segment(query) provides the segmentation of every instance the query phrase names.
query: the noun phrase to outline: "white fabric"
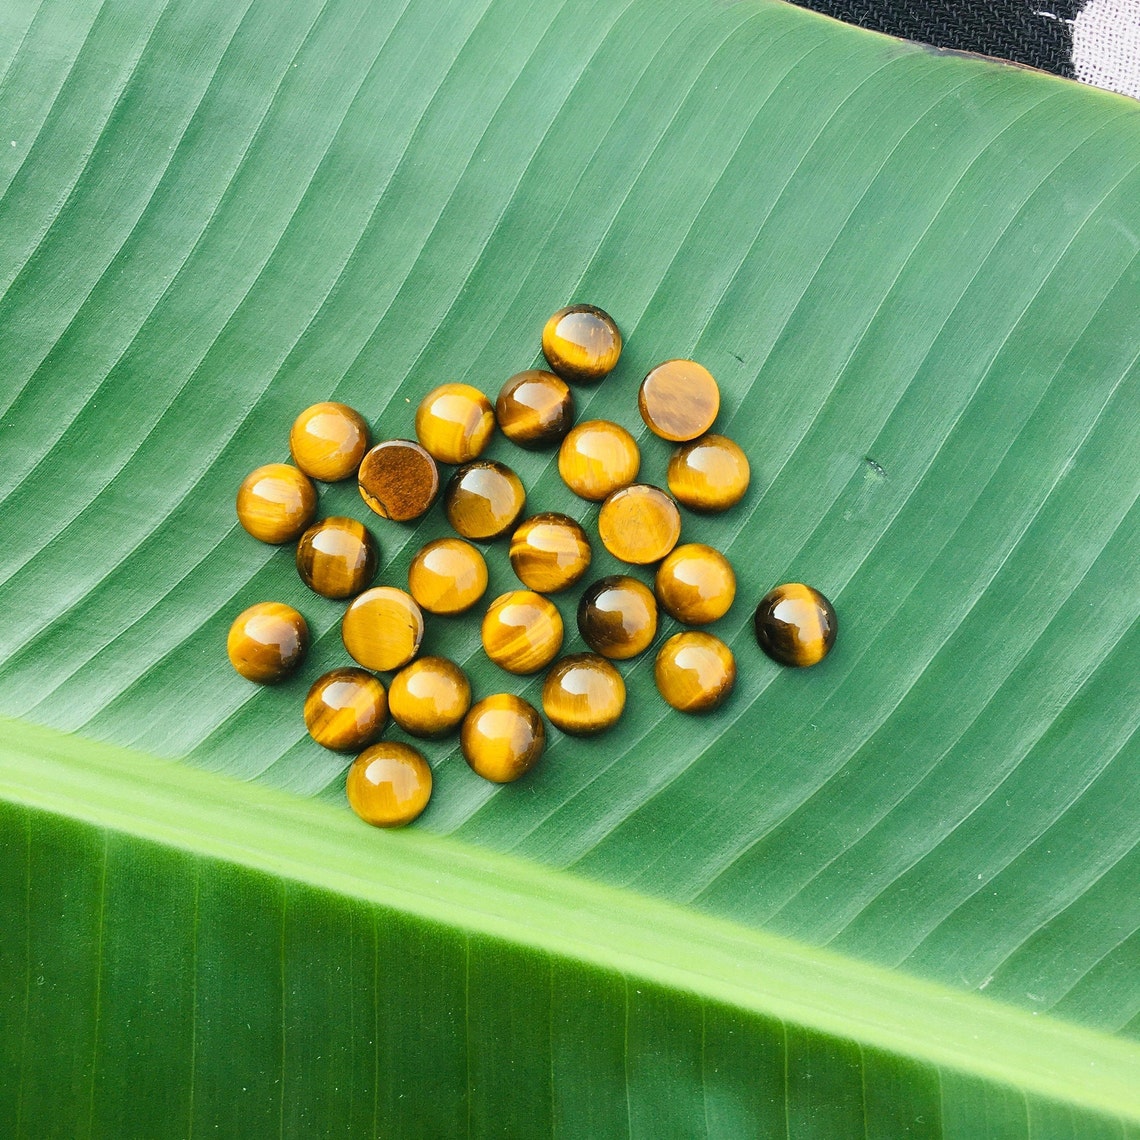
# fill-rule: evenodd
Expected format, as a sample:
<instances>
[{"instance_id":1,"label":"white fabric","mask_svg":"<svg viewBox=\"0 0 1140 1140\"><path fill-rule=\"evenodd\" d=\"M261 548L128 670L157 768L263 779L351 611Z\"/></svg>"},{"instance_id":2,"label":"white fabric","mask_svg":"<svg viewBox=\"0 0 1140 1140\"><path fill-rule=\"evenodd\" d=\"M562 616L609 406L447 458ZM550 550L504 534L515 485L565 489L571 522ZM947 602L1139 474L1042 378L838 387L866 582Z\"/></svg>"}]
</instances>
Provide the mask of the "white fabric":
<instances>
[{"instance_id":1,"label":"white fabric","mask_svg":"<svg viewBox=\"0 0 1140 1140\"><path fill-rule=\"evenodd\" d=\"M1076 77L1083 82L1140 99L1140 0L1090 0L1076 16L1072 24L1073 64Z\"/></svg>"}]
</instances>

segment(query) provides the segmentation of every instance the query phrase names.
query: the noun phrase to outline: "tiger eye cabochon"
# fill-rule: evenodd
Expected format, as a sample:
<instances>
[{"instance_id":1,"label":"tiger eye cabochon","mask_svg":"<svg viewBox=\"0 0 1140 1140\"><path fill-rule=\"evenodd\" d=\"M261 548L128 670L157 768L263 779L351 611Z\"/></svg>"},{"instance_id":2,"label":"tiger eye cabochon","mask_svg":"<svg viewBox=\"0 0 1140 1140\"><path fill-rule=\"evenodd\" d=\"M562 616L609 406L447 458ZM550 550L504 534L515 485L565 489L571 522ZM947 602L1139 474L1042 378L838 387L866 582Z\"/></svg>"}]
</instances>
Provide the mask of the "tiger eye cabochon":
<instances>
[{"instance_id":1,"label":"tiger eye cabochon","mask_svg":"<svg viewBox=\"0 0 1140 1140\"><path fill-rule=\"evenodd\" d=\"M327 482L334 482L349 478L356 472L369 445L369 429L362 416L350 407L337 402L322 402L305 409L295 420L290 433L290 450L297 467L312 478Z\"/></svg>"},{"instance_id":2,"label":"tiger eye cabochon","mask_svg":"<svg viewBox=\"0 0 1140 1140\"><path fill-rule=\"evenodd\" d=\"M801 583L788 583L774 588L761 600L754 614L754 625L757 641L766 654L780 664L799 667L811 666L822 660L831 649L837 636L838 624L834 608L828 599L816 589Z\"/></svg>"}]
</instances>

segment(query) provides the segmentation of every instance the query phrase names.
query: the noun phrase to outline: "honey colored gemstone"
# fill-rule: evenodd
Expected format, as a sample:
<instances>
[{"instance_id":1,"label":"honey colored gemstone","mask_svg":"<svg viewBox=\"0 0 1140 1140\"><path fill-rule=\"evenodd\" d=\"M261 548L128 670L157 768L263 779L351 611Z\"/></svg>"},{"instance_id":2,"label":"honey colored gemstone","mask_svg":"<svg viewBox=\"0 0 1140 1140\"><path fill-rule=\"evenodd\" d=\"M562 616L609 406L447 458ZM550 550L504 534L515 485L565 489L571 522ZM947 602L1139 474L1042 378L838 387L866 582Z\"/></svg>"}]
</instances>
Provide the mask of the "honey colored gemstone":
<instances>
[{"instance_id":1,"label":"honey colored gemstone","mask_svg":"<svg viewBox=\"0 0 1140 1140\"><path fill-rule=\"evenodd\" d=\"M739 502L749 487L750 469L747 457L737 444L724 436L709 434L680 446L669 460L667 475L669 489L679 502L692 510L711 513L725 510Z\"/></svg>"},{"instance_id":2,"label":"honey colored gemstone","mask_svg":"<svg viewBox=\"0 0 1140 1140\"><path fill-rule=\"evenodd\" d=\"M248 680L265 684L277 682L292 674L300 664L308 647L309 633L306 621L300 613L288 605L275 602L257 603L242 612L231 625L227 639L227 654L234 669Z\"/></svg>"},{"instance_id":3,"label":"honey colored gemstone","mask_svg":"<svg viewBox=\"0 0 1140 1140\"><path fill-rule=\"evenodd\" d=\"M476 703L467 714L463 722L460 735L461 750L469 766L479 775L492 782L505 783L516 780L532 768L541 756L545 743L545 730L541 717L527 701L510 694L495 694Z\"/></svg>"},{"instance_id":4,"label":"honey colored gemstone","mask_svg":"<svg viewBox=\"0 0 1140 1140\"><path fill-rule=\"evenodd\" d=\"M368 672L355 668L340 668L324 674L311 687L304 703L304 719L310 735L319 744L331 750L343 752L358 752L379 739L387 720L388 700L382 683Z\"/></svg>"},{"instance_id":5,"label":"honey colored gemstone","mask_svg":"<svg viewBox=\"0 0 1140 1140\"><path fill-rule=\"evenodd\" d=\"M433 784L431 768L420 752L411 746L387 740L374 745L360 754L349 768L346 780L346 792L349 803L356 814L366 822L375 826L389 828L404 826L415 819L422 813L430 798Z\"/></svg>"},{"instance_id":6,"label":"honey colored gemstone","mask_svg":"<svg viewBox=\"0 0 1140 1140\"><path fill-rule=\"evenodd\" d=\"M581 579L590 565L592 553L586 532L578 522L563 514L547 512L532 517L523 522L512 535L509 554L511 564L518 578L531 589L541 593L553 593L571 586Z\"/></svg>"},{"instance_id":7,"label":"honey colored gemstone","mask_svg":"<svg viewBox=\"0 0 1140 1140\"><path fill-rule=\"evenodd\" d=\"M555 605L540 594L527 590L507 592L494 600L486 613L482 625L482 641L487 656L506 671L517 674L533 673L549 664L561 648L564 632L561 616Z\"/></svg>"},{"instance_id":8,"label":"honey colored gemstone","mask_svg":"<svg viewBox=\"0 0 1140 1140\"><path fill-rule=\"evenodd\" d=\"M593 651L611 659L626 659L637 655L650 645L657 631L657 605L652 591L638 580L622 575L614 575L600 579L585 591L579 603L576 622L583 638Z\"/></svg>"},{"instance_id":9,"label":"honey colored gemstone","mask_svg":"<svg viewBox=\"0 0 1140 1140\"><path fill-rule=\"evenodd\" d=\"M544 327L542 337L543 353L554 372L567 381L578 383L593 383L605 377L616 365L622 349L622 337L614 319L602 309L588 305L574 305L560 310L551 316Z\"/></svg>"},{"instance_id":10,"label":"honey colored gemstone","mask_svg":"<svg viewBox=\"0 0 1140 1140\"><path fill-rule=\"evenodd\" d=\"M727 613L735 598L736 580L733 568L725 556L710 546L694 543L676 547L664 560L657 570L654 593L660 606L675 619L689 625L700 625L715 621Z\"/></svg>"},{"instance_id":11,"label":"honey colored gemstone","mask_svg":"<svg viewBox=\"0 0 1140 1140\"><path fill-rule=\"evenodd\" d=\"M421 445L412 441L397 439L379 443L367 453L361 463L358 475L358 486L365 503L380 516L398 522L412 521L424 515L435 500L440 485L439 472L435 460Z\"/></svg>"},{"instance_id":12,"label":"honey colored gemstone","mask_svg":"<svg viewBox=\"0 0 1140 1140\"><path fill-rule=\"evenodd\" d=\"M486 563L481 553L474 547L461 539L443 538L428 543L413 558L408 571L409 590L413 598L423 609L435 614L450 615L461 613L471 608L484 595L488 580Z\"/></svg>"},{"instance_id":13,"label":"honey colored gemstone","mask_svg":"<svg viewBox=\"0 0 1140 1140\"><path fill-rule=\"evenodd\" d=\"M669 638L659 650L655 664L655 680L662 697L673 707L684 713L700 713L716 708L727 698L735 685L736 669L733 653L720 639L704 632L686 631Z\"/></svg>"},{"instance_id":14,"label":"honey colored gemstone","mask_svg":"<svg viewBox=\"0 0 1140 1140\"><path fill-rule=\"evenodd\" d=\"M601 501L613 492L632 483L640 469L640 451L632 435L622 427L609 421L593 420L577 425L564 439L559 452L559 472L566 485L579 496L591 501Z\"/></svg>"},{"instance_id":15,"label":"honey colored gemstone","mask_svg":"<svg viewBox=\"0 0 1140 1140\"><path fill-rule=\"evenodd\" d=\"M244 479L239 488L236 501L238 519L243 528L256 539L271 544L282 544L296 539L312 521L317 509L317 492L310 479L296 467L281 463L272 463L257 468Z\"/></svg>"},{"instance_id":16,"label":"honey colored gemstone","mask_svg":"<svg viewBox=\"0 0 1140 1140\"><path fill-rule=\"evenodd\" d=\"M322 596L337 599L353 596L367 587L375 575L378 559L378 548L372 535L355 519L334 516L321 520L309 528L300 539L296 553L297 570L305 584Z\"/></svg>"},{"instance_id":17,"label":"honey colored gemstone","mask_svg":"<svg viewBox=\"0 0 1140 1140\"><path fill-rule=\"evenodd\" d=\"M295 420L290 433L290 450L297 467L310 477L327 482L341 481L355 474L369 445L369 429L363 417L349 406L335 402L322 402L305 409Z\"/></svg>"},{"instance_id":18,"label":"honey colored gemstone","mask_svg":"<svg viewBox=\"0 0 1140 1140\"><path fill-rule=\"evenodd\" d=\"M643 565L659 561L673 549L680 535L681 523L679 509L670 496L656 487L640 484L635 484L612 493L602 505L598 521L599 533L603 543L614 556L626 562Z\"/></svg>"},{"instance_id":19,"label":"honey colored gemstone","mask_svg":"<svg viewBox=\"0 0 1140 1140\"><path fill-rule=\"evenodd\" d=\"M574 402L570 390L562 379L550 372L534 369L520 372L507 380L497 398L495 409L497 422L504 435L513 442L526 448L539 448L560 442L571 428L574 418Z\"/></svg>"},{"instance_id":20,"label":"honey colored gemstone","mask_svg":"<svg viewBox=\"0 0 1140 1140\"><path fill-rule=\"evenodd\" d=\"M490 438L495 422L493 409L487 397L477 389L466 384L448 383L435 388L423 398L416 413L415 428L418 440L436 460L450 464L466 464L480 455Z\"/></svg>"},{"instance_id":21,"label":"honey colored gemstone","mask_svg":"<svg viewBox=\"0 0 1140 1140\"><path fill-rule=\"evenodd\" d=\"M604 658L595 654L585 653L568 656L556 662L546 677L542 697L544 711L551 722L562 731L577 735L589 735L600 732L613 725L620 717L625 706L626 691L623 679L617 669Z\"/></svg>"},{"instance_id":22,"label":"honey colored gemstone","mask_svg":"<svg viewBox=\"0 0 1140 1140\"><path fill-rule=\"evenodd\" d=\"M424 620L418 605L411 596L399 589L381 586L367 590L350 602L342 620L342 640L349 654L366 669L383 672L401 668L415 657L423 638Z\"/></svg>"},{"instance_id":23,"label":"honey colored gemstone","mask_svg":"<svg viewBox=\"0 0 1140 1140\"><path fill-rule=\"evenodd\" d=\"M445 734L458 726L470 707L472 692L467 676L456 664L443 658L429 656L418 659L396 674L389 689L389 706L393 718L399 726L412 735L424 737L435 737Z\"/></svg>"},{"instance_id":24,"label":"honey colored gemstone","mask_svg":"<svg viewBox=\"0 0 1140 1140\"><path fill-rule=\"evenodd\" d=\"M755 612L754 623L757 641L765 653L780 664L803 667L818 663L827 655L835 641L838 625L834 609L826 597L812 587L799 583L789 583L773 588L760 602Z\"/></svg>"},{"instance_id":25,"label":"honey colored gemstone","mask_svg":"<svg viewBox=\"0 0 1140 1140\"><path fill-rule=\"evenodd\" d=\"M720 398L718 384L706 368L691 360L678 359L664 362L650 371L643 380L638 397L639 408L646 425L658 436L670 441L687 441L704 434L713 423L719 410Z\"/></svg>"},{"instance_id":26,"label":"honey colored gemstone","mask_svg":"<svg viewBox=\"0 0 1140 1140\"><path fill-rule=\"evenodd\" d=\"M503 535L515 525L525 506L526 494L522 482L513 470L496 461L479 461L462 466L454 473L445 490L444 505L449 522L459 535L476 540L493 540Z\"/></svg>"}]
</instances>

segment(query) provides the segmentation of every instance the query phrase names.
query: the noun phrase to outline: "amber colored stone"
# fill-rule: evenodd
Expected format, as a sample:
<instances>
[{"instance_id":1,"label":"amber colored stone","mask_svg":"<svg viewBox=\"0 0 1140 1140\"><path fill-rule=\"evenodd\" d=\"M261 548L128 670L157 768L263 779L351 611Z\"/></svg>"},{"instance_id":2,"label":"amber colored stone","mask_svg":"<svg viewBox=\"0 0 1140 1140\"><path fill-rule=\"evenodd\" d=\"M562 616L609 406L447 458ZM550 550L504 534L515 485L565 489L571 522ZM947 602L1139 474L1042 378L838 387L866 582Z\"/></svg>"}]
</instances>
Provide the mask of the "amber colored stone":
<instances>
[{"instance_id":1,"label":"amber colored stone","mask_svg":"<svg viewBox=\"0 0 1140 1140\"><path fill-rule=\"evenodd\" d=\"M789 583L778 586L765 595L755 611L754 624L757 641L766 654L778 663L791 666L804 667L816 664L827 655L835 641L838 627L835 611L829 600L817 590L801 583Z\"/></svg>"},{"instance_id":2,"label":"amber colored stone","mask_svg":"<svg viewBox=\"0 0 1140 1140\"><path fill-rule=\"evenodd\" d=\"M310 479L294 466L282 463L271 463L257 468L242 481L236 499L237 517L243 528L256 539L271 544L279 545L296 539L312 521L317 509L317 492Z\"/></svg>"},{"instance_id":3,"label":"amber colored stone","mask_svg":"<svg viewBox=\"0 0 1140 1140\"><path fill-rule=\"evenodd\" d=\"M681 527L680 513L676 504L667 493L649 485L634 484L612 493L602 505L598 520L599 535L607 549L616 557L628 563L643 565L659 561L673 549L679 539Z\"/></svg>"},{"instance_id":4,"label":"amber colored stone","mask_svg":"<svg viewBox=\"0 0 1140 1140\"><path fill-rule=\"evenodd\" d=\"M392 587L381 586L367 590L349 603L342 620L342 640L349 654L361 665L368 669L381 672L398 669L413 659L418 651L424 634L424 620L418 605L413 598L403 591Z\"/></svg>"},{"instance_id":5,"label":"amber colored stone","mask_svg":"<svg viewBox=\"0 0 1140 1140\"><path fill-rule=\"evenodd\" d=\"M476 703L465 716L460 733L461 750L469 766L480 776L495 783L506 783L516 780L532 768L540 757L545 745L545 727L539 714L526 700L510 694L495 694Z\"/></svg>"},{"instance_id":6,"label":"amber colored stone","mask_svg":"<svg viewBox=\"0 0 1140 1140\"><path fill-rule=\"evenodd\" d=\"M445 734L458 726L470 707L472 692L466 673L451 661L440 657L427 656L415 660L393 677L388 696L391 715L399 726L413 736L436 737Z\"/></svg>"},{"instance_id":7,"label":"amber colored stone","mask_svg":"<svg viewBox=\"0 0 1140 1140\"><path fill-rule=\"evenodd\" d=\"M736 678L735 660L731 650L718 637L699 631L685 631L669 638L659 650L655 663L655 681L660 694L671 706L686 714L704 712L718 707L732 691Z\"/></svg>"},{"instance_id":8,"label":"amber colored stone","mask_svg":"<svg viewBox=\"0 0 1140 1140\"><path fill-rule=\"evenodd\" d=\"M694 511L712 513L725 510L739 502L747 490L750 479L750 465L745 453L734 441L716 434L709 434L680 446L670 458L667 471L668 487L678 501Z\"/></svg>"},{"instance_id":9,"label":"amber colored stone","mask_svg":"<svg viewBox=\"0 0 1140 1140\"><path fill-rule=\"evenodd\" d=\"M442 538L428 543L415 555L408 569L409 591L418 604L427 612L443 615L454 615L470 609L484 594L488 581L487 565L482 555L475 547L460 539Z\"/></svg>"},{"instance_id":10,"label":"amber colored stone","mask_svg":"<svg viewBox=\"0 0 1140 1140\"><path fill-rule=\"evenodd\" d=\"M690 543L675 548L659 566L655 580L654 592L660 606L675 619L689 625L703 625L717 620L728 612L735 598L736 580L732 566L723 554L706 544Z\"/></svg>"},{"instance_id":11,"label":"amber colored stone","mask_svg":"<svg viewBox=\"0 0 1140 1140\"><path fill-rule=\"evenodd\" d=\"M339 668L322 675L310 688L304 704L304 719L310 735L319 744L331 750L343 752L357 752L376 741L385 727L388 711L388 700L382 683L370 673L358 668Z\"/></svg>"},{"instance_id":12,"label":"amber colored stone","mask_svg":"<svg viewBox=\"0 0 1140 1140\"><path fill-rule=\"evenodd\" d=\"M533 369L515 374L507 380L500 392L495 405L496 419L504 435L513 442L526 448L540 448L560 442L572 427L574 418L574 401L570 390L564 381L551 372Z\"/></svg>"},{"instance_id":13,"label":"amber colored stone","mask_svg":"<svg viewBox=\"0 0 1140 1140\"><path fill-rule=\"evenodd\" d=\"M621 426L608 421L592 420L578 425L565 437L559 452L559 472L566 485L577 495L591 501L601 501L613 492L632 483L640 469L640 452L634 437Z\"/></svg>"},{"instance_id":14,"label":"amber colored stone","mask_svg":"<svg viewBox=\"0 0 1140 1140\"><path fill-rule=\"evenodd\" d=\"M362 460L358 474L358 485L362 498L371 509L382 517L399 522L413 521L425 514L435 500L440 484L439 472L435 460L421 445L413 441L397 439L382 442L373 447Z\"/></svg>"},{"instance_id":15,"label":"amber colored stone","mask_svg":"<svg viewBox=\"0 0 1140 1140\"><path fill-rule=\"evenodd\" d=\"M309 635L307 623L301 614L290 606L275 602L264 602L253 605L241 613L231 625L227 639L227 652L234 669L248 680L265 684L277 682L292 674L300 664L308 647Z\"/></svg>"},{"instance_id":16,"label":"amber colored stone","mask_svg":"<svg viewBox=\"0 0 1140 1140\"><path fill-rule=\"evenodd\" d=\"M589 735L600 732L613 725L620 717L625 706L626 690L623 679L615 667L603 657L590 653L569 655L556 662L545 678L542 696L543 708L550 721L562 731L577 735Z\"/></svg>"},{"instance_id":17,"label":"amber colored stone","mask_svg":"<svg viewBox=\"0 0 1140 1140\"><path fill-rule=\"evenodd\" d=\"M646 375L640 387L638 399L639 409L646 424L655 434L669 441L687 441L702 435L711 427L719 410L720 398L718 385L709 371L692 360L677 359L660 363Z\"/></svg>"},{"instance_id":18,"label":"amber colored stone","mask_svg":"<svg viewBox=\"0 0 1140 1140\"><path fill-rule=\"evenodd\" d=\"M333 402L321 402L305 409L295 420L290 433L290 450L297 467L311 477L328 483L350 478L356 472L369 445L368 425L359 413L344 404Z\"/></svg>"},{"instance_id":19,"label":"amber colored stone","mask_svg":"<svg viewBox=\"0 0 1140 1140\"><path fill-rule=\"evenodd\" d=\"M587 572L592 556L589 540L583 526L568 516L552 511L533 516L522 523L512 535L509 556L512 567L523 584L540 593L553 593L575 584Z\"/></svg>"},{"instance_id":20,"label":"amber colored stone","mask_svg":"<svg viewBox=\"0 0 1140 1140\"><path fill-rule=\"evenodd\" d=\"M346 778L346 793L350 806L361 819L374 826L392 828L403 826L413 821L423 812L431 796L433 781L431 769L421 752L409 745L392 741L382 741L365 750L353 761Z\"/></svg>"},{"instance_id":21,"label":"amber colored stone","mask_svg":"<svg viewBox=\"0 0 1140 1140\"><path fill-rule=\"evenodd\" d=\"M338 599L353 596L367 587L375 575L378 559L378 547L373 537L362 524L352 518L333 516L317 522L302 535L296 551L296 565L302 580L317 593L329 598Z\"/></svg>"},{"instance_id":22,"label":"amber colored stone","mask_svg":"<svg viewBox=\"0 0 1140 1140\"><path fill-rule=\"evenodd\" d=\"M561 649L564 632L562 618L556 606L547 598L530 590L516 590L501 595L492 602L482 622L482 641L487 656L506 671L517 674L533 673L549 664Z\"/></svg>"},{"instance_id":23,"label":"amber colored stone","mask_svg":"<svg viewBox=\"0 0 1140 1140\"><path fill-rule=\"evenodd\" d=\"M450 383L435 388L424 397L415 414L415 429L418 440L436 460L450 464L464 464L479 456L488 442L495 427L494 411L486 395L470 385Z\"/></svg>"},{"instance_id":24,"label":"amber colored stone","mask_svg":"<svg viewBox=\"0 0 1140 1140\"><path fill-rule=\"evenodd\" d=\"M493 540L508 532L516 523L525 508L526 492L518 475L506 465L493 461L478 461L459 468L449 481L444 494L444 507L450 524L462 537L478 540Z\"/></svg>"},{"instance_id":25,"label":"amber colored stone","mask_svg":"<svg viewBox=\"0 0 1140 1140\"><path fill-rule=\"evenodd\" d=\"M542 332L542 351L553 371L567 381L578 383L593 383L605 377L616 365L622 349L622 337L614 319L601 309L590 305L575 305L559 310L548 319Z\"/></svg>"},{"instance_id":26,"label":"amber colored stone","mask_svg":"<svg viewBox=\"0 0 1140 1140\"><path fill-rule=\"evenodd\" d=\"M648 648L657 632L657 605L652 591L640 581L623 575L613 575L602 578L587 588L580 600L577 612L577 622L580 633L591 649L605 657L613 659L628 659Z\"/></svg>"}]
</instances>

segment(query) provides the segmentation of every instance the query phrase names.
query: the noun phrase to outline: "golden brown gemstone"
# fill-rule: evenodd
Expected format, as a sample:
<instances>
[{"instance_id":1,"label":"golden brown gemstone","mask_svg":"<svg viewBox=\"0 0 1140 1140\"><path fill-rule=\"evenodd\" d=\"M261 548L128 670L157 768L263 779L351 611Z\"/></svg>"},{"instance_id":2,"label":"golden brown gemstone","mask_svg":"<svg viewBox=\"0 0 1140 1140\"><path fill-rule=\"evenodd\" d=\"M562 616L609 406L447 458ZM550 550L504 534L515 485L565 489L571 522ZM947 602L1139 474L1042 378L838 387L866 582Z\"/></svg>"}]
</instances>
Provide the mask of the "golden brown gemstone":
<instances>
[{"instance_id":1,"label":"golden brown gemstone","mask_svg":"<svg viewBox=\"0 0 1140 1140\"><path fill-rule=\"evenodd\" d=\"M554 604L542 595L528 590L516 590L497 597L488 609L482 624L482 640L487 656L505 670L517 674L533 673L549 664L561 648L564 630L560 613Z\"/></svg>"},{"instance_id":2,"label":"golden brown gemstone","mask_svg":"<svg viewBox=\"0 0 1140 1140\"><path fill-rule=\"evenodd\" d=\"M349 406L335 402L322 402L305 409L295 420L290 433L290 450L297 467L313 478L328 482L343 480L355 474L369 445L369 429L363 417Z\"/></svg>"},{"instance_id":3,"label":"golden brown gemstone","mask_svg":"<svg viewBox=\"0 0 1140 1140\"><path fill-rule=\"evenodd\" d=\"M305 584L322 596L337 599L353 596L368 586L375 574L378 560L378 548L372 535L356 519L334 516L319 521L308 529L300 539L296 553L297 570Z\"/></svg>"},{"instance_id":4,"label":"golden brown gemstone","mask_svg":"<svg viewBox=\"0 0 1140 1140\"><path fill-rule=\"evenodd\" d=\"M757 640L766 654L780 664L802 667L816 664L826 656L834 643L838 626L834 609L826 597L812 587L799 583L789 583L773 588L760 602L755 612L754 623Z\"/></svg>"},{"instance_id":5,"label":"golden brown gemstone","mask_svg":"<svg viewBox=\"0 0 1140 1140\"><path fill-rule=\"evenodd\" d=\"M484 558L477 549L461 539L441 538L428 543L416 555L409 566L408 577L410 594L421 607L431 613L445 615L458 614L471 608L483 595L487 587L488 573Z\"/></svg>"},{"instance_id":6,"label":"golden brown gemstone","mask_svg":"<svg viewBox=\"0 0 1140 1140\"><path fill-rule=\"evenodd\" d=\"M632 483L639 471L640 455L637 443L629 432L615 423L593 419L576 426L564 439L559 452L559 472L566 485L580 497L593 501L601 501L614 491Z\"/></svg>"},{"instance_id":7,"label":"golden brown gemstone","mask_svg":"<svg viewBox=\"0 0 1140 1140\"><path fill-rule=\"evenodd\" d=\"M488 397L475 388L466 384L448 383L435 388L424 397L416 411L415 428L418 440L436 460L450 464L462 464L474 459L483 451L494 429L494 413Z\"/></svg>"},{"instance_id":8,"label":"golden brown gemstone","mask_svg":"<svg viewBox=\"0 0 1140 1140\"><path fill-rule=\"evenodd\" d=\"M676 547L664 560L658 569L655 581L655 595L662 608L677 620L690 625L700 625L715 621L727 613L733 602L736 590L735 574L727 558L717 550L705 544L692 543Z\"/></svg>"},{"instance_id":9,"label":"golden brown gemstone","mask_svg":"<svg viewBox=\"0 0 1140 1140\"><path fill-rule=\"evenodd\" d=\"M401 728L414 736L433 737L443 735L458 726L471 705L471 686L465 673L454 663L444 658L428 656L414 661L393 678L389 692L389 706L392 717Z\"/></svg>"},{"instance_id":10,"label":"golden brown gemstone","mask_svg":"<svg viewBox=\"0 0 1140 1140\"><path fill-rule=\"evenodd\" d=\"M643 380L638 397L639 408L646 425L658 436L670 441L685 441L694 439L707 431L715 419L719 409L720 398L717 383L707 369L691 360L678 359L664 362L650 371Z\"/></svg>"},{"instance_id":11,"label":"golden brown gemstone","mask_svg":"<svg viewBox=\"0 0 1140 1140\"><path fill-rule=\"evenodd\" d=\"M370 673L358 668L339 668L324 674L311 687L304 703L304 719L310 735L319 744L334 751L357 752L379 739L387 720L388 700L382 683Z\"/></svg>"},{"instance_id":12,"label":"golden brown gemstone","mask_svg":"<svg viewBox=\"0 0 1140 1140\"><path fill-rule=\"evenodd\" d=\"M657 605L652 591L638 580L622 575L614 575L600 579L585 591L579 603L577 617L579 631L589 647L606 658L623 659L633 657L647 648L655 636L657 627Z\"/></svg>"},{"instance_id":13,"label":"golden brown gemstone","mask_svg":"<svg viewBox=\"0 0 1140 1140\"><path fill-rule=\"evenodd\" d=\"M414 658L419 649L424 634L424 620L418 605L406 592L395 588L382 586L370 589L356 597L349 605L342 620L342 640L349 654L363 667L376 671L388 671L400 668Z\"/></svg>"},{"instance_id":14,"label":"golden brown gemstone","mask_svg":"<svg viewBox=\"0 0 1140 1140\"><path fill-rule=\"evenodd\" d=\"M246 679L259 683L274 683L292 674L300 664L308 647L309 633L306 621L300 613L288 605L275 602L266 602L253 605L241 613L231 625L227 639L227 652L234 669Z\"/></svg>"},{"instance_id":15,"label":"golden brown gemstone","mask_svg":"<svg viewBox=\"0 0 1140 1140\"><path fill-rule=\"evenodd\" d=\"M445 490L444 505L449 522L458 533L469 539L492 540L502 536L515 525L525 506L526 498L525 490L517 474L506 465L493 461L480 461L465 465L454 473Z\"/></svg>"},{"instance_id":16,"label":"golden brown gemstone","mask_svg":"<svg viewBox=\"0 0 1140 1140\"><path fill-rule=\"evenodd\" d=\"M617 669L604 658L595 654L583 653L568 656L556 662L546 677L542 697L544 711L554 725L565 732L577 735L588 735L600 732L613 725L620 717L625 705L626 691L623 679Z\"/></svg>"},{"instance_id":17,"label":"golden brown gemstone","mask_svg":"<svg viewBox=\"0 0 1140 1140\"><path fill-rule=\"evenodd\" d=\"M512 442L527 448L539 448L559 442L572 427L574 416L574 404L570 388L555 374L543 370L531 369L516 374L507 380L497 398L495 410L499 427Z\"/></svg>"},{"instance_id":18,"label":"golden brown gemstone","mask_svg":"<svg viewBox=\"0 0 1140 1140\"><path fill-rule=\"evenodd\" d=\"M409 745L385 740L360 753L349 769L346 780L346 792L349 803L356 814L366 822L375 826L389 828L404 826L420 816L430 799L433 780L430 766L419 751Z\"/></svg>"},{"instance_id":19,"label":"golden brown gemstone","mask_svg":"<svg viewBox=\"0 0 1140 1140\"><path fill-rule=\"evenodd\" d=\"M680 446L669 459L667 479L669 488L678 501L692 510L711 513L725 510L740 501L749 486L750 468L747 457L737 444L724 436L709 434Z\"/></svg>"},{"instance_id":20,"label":"golden brown gemstone","mask_svg":"<svg viewBox=\"0 0 1140 1140\"><path fill-rule=\"evenodd\" d=\"M579 523L564 514L546 512L527 519L516 529L511 539L509 558L516 575L528 587L541 593L553 593L575 584L585 573L591 562L591 548L585 531Z\"/></svg>"},{"instance_id":21,"label":"golden brown gemstone","mask_svg":"<svg viewBox=\"0 0 1140 1140\"><path fill-rule=\"evenodd\" d=\"M362 461L358 475L358 485L362 498L371 509L382 517L400 522L418 519L430 508L439 490L439 474L435 459L420 445L412 441L399 439L381 442L369 451Z\"/></svg>"},{"instance_id":22,"label":"golden brown gemstone","mask_svg":"<svg viewBox=\"0 0 1140 1140\"><path fill-rule=\"evenodd\" d=\"M678 541L681 525L679 510L671 497L656 487L640 484L635 484L612 493L602 505L598 521L599 533L603 543L614 556L626 562L643 565L658 561L671 551Z\"/></svg>"},{"instance_id":23,"label":"golden brown gemstone","mask_svg":"<svg viewBox=\"0 0 1140 1140\"><path fill-rule=\"evenodd\" d=\"M533 767L541 755L545 744L545 730L541 717L527 701L510 694L495 694L476 703L467 714L463 722L460 735L461 748L468 765L479 775L492 782L505 783L518 779Z\"/></svg>"},{"instance_id":24,"label":"golden brown gemstone","mask_svg":"<svg viewBox=\"0 0 1140 1140\"><path fill-rule=\"evenodd\" d=\"M310 479L296 467L281 463L271 463L257 468L244 479L239 488L236 503L238 519L243 528L256 539L271 544L282 544L296 539L312 521L317 509L317 492Z\"/></svg>"},{"instance_id":25,"label":"golden brown gemstone","mask_svg":"<svg viewBox=\"0 0 1140 1140\"><path fill-rule=\"evenodd\" d=\"M732 691L736 677L735 661L731 650L718 638L704 632L686 631L672 636L662 646L655 661L655 680L659 691L668 704L682 712L693 713L708 711L720 705Z\"/></svg>"},{"instance_id":26,"label":"golden brown gemstone","mask_svg":"<svg viewBox=\"0 0 1140 1140\"><path fill-rule=\"evenodd\" d=\"M574 305L560 310L551 316L544 327L542 337L543 353L554 372L569 382L592 383L600 380L612 370L618 361L622 347L621 334L612 317L601 309L590 305Z\"/></svg>"}]
</instances>

